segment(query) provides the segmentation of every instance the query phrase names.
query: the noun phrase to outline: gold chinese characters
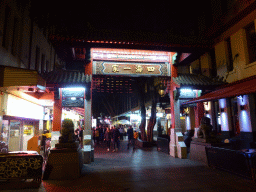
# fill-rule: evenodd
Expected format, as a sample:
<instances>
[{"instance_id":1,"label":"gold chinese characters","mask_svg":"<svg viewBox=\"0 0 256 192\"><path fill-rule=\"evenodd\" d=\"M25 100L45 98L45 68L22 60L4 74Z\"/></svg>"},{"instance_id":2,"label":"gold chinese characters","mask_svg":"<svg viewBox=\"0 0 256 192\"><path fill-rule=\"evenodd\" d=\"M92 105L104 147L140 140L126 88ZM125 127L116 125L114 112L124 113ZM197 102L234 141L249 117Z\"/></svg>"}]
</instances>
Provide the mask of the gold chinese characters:
<instances>
[{"instance_id":1,"label":"gold chinese characters","mask_svg":"<svg viewBox=\"0 0 256 192\"><path fill-rule=\"evenodd\" d=\"M118 65L112 65L112 71L115 73L119 72L118 67Z\"/></svg>"},{"instance_id":2,"label":"gold chinese characters","mask_svg":"<svg viewBox=\"0 0 256 192\"><path fill-rule=\"evenodd\" d=\"M138 73L140 73L144 70L143 69L141 65L137 65L136 67L136 71L134 72Z\"/></svg>"},{"instance_id":3,"label":"gold chinese characters","mask_svg":"<svg viewBox=\"0 0 256 192\"><path fill-rule=\"evenodd\" d=\"M150 72L154 72L155 71L155 67L154 66L150 66L145 68L145 66L143 69L143 65L135 65L131 67L129 66L124 67L124 66L116 64L115 64L111 66L112 68L112 72L116 73L120 73L119 72L121 73L123 70L131 70L135 68L135 73L143 73L143 70ZM119 70L120 70L122 71L120 72Z\"/></svg>"},{"instance_id":4,"label":"gold chinese characters","mask_svg":"<svg viewBox=\"0 0 256 192\"><path fill-rule=\"evenodd\" d=\"M154 72L155 68L156 67L147 67L149 73L150 72Z\"/></svg>"}]
</instances>

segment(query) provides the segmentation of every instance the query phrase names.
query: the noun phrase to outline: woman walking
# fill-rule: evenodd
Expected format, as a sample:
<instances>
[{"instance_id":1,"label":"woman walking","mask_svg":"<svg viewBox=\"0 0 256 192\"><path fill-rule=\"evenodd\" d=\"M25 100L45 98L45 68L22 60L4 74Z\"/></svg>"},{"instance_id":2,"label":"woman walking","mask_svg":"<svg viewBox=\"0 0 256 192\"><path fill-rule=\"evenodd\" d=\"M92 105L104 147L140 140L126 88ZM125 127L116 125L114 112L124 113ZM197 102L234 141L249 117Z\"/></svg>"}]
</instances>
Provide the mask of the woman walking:
<instances>
[{"instance_id":1,"label":"woman walking","mask_svg":"<svg viewBox=\"0 0 256 192\"><path fill-rule=\"evenodd\" d=\"M107 151L111 151L110 150L111 136L112 134L109 127L108 129L107 127L107 129L104 135L104 139L107 143L107 148L108 146Z\"/></svg>"}]
</instances>

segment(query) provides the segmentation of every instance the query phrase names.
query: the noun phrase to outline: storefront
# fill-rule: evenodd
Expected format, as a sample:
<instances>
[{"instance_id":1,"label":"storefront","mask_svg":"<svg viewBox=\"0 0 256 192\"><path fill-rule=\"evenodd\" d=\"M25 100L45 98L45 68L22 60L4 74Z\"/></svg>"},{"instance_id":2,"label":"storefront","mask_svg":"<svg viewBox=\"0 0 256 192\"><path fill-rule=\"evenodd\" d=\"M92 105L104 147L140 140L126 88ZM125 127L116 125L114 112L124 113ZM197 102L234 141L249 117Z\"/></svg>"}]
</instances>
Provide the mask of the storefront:
<instances>
[{"instance_id":1,"label":"storefront","mask_svg":"<svg viewBox=\"0 0 256 192\"><path fill-rule=\"evenodd\" d=\"M251 143L256 141L255 137L256 129L255 119L256 117L255 111L256 107L256 99L255 95L256 91L256 75L248 78L231 83L220 87L215 91L210 92L202 96L189 101L184 104L201 103L209 103L206 105L211 106L207 111L207 115L211 118L212 124L217 126L215 129L223 139L232 139L240 140L241 144L240 148L250 148Z\"/></svg>"},{"instance_id":2,"label":"storefront","mask_svg":"<svg viewBox=\"0 0 256 192\"><path fill-rule=\"evenodd\" d=\"M3 140L8 146L8 151L13 151L28 150L27 147L28 140L29 140L34 136L39 134L39 132L42 132L43 128L44 111L44 107L39 105L10 94L7 94L7 99L6 112L3 116L2 130L2 135L4 135Z\"/></svg>"}]
</instances>

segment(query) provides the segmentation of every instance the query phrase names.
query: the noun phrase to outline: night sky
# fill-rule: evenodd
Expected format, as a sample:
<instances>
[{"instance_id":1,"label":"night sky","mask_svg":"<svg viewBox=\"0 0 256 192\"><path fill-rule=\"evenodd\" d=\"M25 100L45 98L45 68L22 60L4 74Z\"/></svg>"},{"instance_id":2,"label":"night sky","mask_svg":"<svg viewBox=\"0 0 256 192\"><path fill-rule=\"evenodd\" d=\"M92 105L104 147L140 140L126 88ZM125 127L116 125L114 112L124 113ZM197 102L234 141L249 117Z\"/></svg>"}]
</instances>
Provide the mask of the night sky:
<instances>
[{"instance_id":1,"label":"night sky","mask_svg":"<svg viewBox=\"0 0 256 192\"><path fill-rule=\"evenodd\" d=\"M183 1L124 1L78 1L74 0L70 1L53 1L46 0L39 4L37 1L32 1L32 14L36 16L39 21L43 23L47 20L47 15L50 23L56 27L57 33L71 36L72 35L77 35L81 36L85 30L87 30L91 28L99 30L104 30L106 29L128 31L126 30L136 31L140 31L162 33L166 33L170 32L175 33L193 34L193 28L197 26L197 17L202 11L202 7L207 6L205 1L200 0L190 1L191 0Z\"/></svg>"},{"instance_id":2,"label":"night sky","mask_svg":"<svg viewBox=\"0 0 256 192\"><path fill-rule=\"evenodd\" d=\"M181 1L175 1L171 0L167 1L105 1L98 1L94 0L90 1L78 1L74 0L70 1L45 0L40 3L37 1L31 0L32 4L31 16L38 22L40 26L48 25L52 26L56 29L55 34L62 36L83 38L83 34L91 30L104 32L104 30L125 31L136 31L150 33L156 33L179 34L187 36L196 34L198 25L198 16L203 12L202 8L209 6L209 0L197 0L193 1L189 0ZM95 109L94 114L102 112L106 115L110 115L106 107L102 103L96 106L95 102L102 102L98 99L93 99L94 110ZM73 61L70 61L72 67L74 68ZM93 98L97 98L94 94ZM100 105L100 109L96 107ZM67 61L67 68L69 65Z\"/></svg>"}]
</instances>

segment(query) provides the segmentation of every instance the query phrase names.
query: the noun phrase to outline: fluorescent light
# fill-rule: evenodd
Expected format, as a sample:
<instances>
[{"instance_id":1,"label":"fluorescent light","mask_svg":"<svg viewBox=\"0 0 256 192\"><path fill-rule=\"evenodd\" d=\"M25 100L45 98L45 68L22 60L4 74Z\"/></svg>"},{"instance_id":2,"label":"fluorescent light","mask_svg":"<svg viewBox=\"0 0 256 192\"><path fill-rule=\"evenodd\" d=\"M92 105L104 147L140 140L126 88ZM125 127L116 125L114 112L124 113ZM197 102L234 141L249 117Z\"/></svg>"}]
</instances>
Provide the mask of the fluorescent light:
<instances>
[{"instance_id":1,"label":"fluorescent light","mask_svg":"<svg viewBox=\"0 0 256 192\"><path fill-rule=\"evenodd\" d=\"M83 87L71 87L69 88L63 88L64 90L73 91L83 91L86 89Z\"/></svg>"}]
</instances>

